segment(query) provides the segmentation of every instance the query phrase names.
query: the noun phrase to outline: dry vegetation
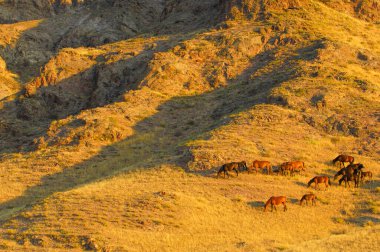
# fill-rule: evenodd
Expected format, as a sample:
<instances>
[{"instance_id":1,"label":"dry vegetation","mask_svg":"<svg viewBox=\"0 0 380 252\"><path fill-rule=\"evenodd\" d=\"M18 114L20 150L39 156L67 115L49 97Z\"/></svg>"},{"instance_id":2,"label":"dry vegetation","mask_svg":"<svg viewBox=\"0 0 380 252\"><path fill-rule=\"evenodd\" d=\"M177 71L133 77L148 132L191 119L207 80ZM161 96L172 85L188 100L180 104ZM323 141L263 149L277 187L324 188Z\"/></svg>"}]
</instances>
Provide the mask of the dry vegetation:
<instances>
[{"instance_id":1,"label":"dry vegetation","mask_svg":"<svg viewBox=\"0 0 380 252\"><path fill-rule=\"evenodd\" d=\"M170 1L166 7L159 1L144 2L136 13L152 14L152 8L163 13L160 21L147 18L144 29L137 24L142 17L135 19L135 29L127 35L114 31L115 37L100 40L99 31L111 32L118 27L110 22L108 14L115 11L123 1L117 1L100 16L99 8L107 5L88 2L90 6L49 10L48 19L0 25L1 55L5 63L0 65L0 182L0 249L32 251L92 250L97 251L308 251L373 251L379 248L380 99L380 29L375 15L378 11L376 1L324 1L229 1ZM332 175L338 170L330 162L339 153L348 153L374 173L373 183L366 183L358 189L339 187L336 182L326 191L305 188L309 179L316 175ZM285 161L302 160L306 165L306 172L292 177L242 174L228 179L215 179L216 171L223 163L244 160L250 163L256 159L269 160L276 166ZM287 195L288 212L263 213L263 204L271 195ZM299 206L299 199L310 190L318 196L317 207ZM131 27L134 17L119 13L115 20L123 20ZM91 30L90 20L97 20L100 30ZM68 20L65 29L50 34L54 27L60 27ZM0 3L0 12L13 6ZM20 13L20 20L24 20L26 13ZM194 6L194 12L186 11Z\"/></svg>"}]
</instances>

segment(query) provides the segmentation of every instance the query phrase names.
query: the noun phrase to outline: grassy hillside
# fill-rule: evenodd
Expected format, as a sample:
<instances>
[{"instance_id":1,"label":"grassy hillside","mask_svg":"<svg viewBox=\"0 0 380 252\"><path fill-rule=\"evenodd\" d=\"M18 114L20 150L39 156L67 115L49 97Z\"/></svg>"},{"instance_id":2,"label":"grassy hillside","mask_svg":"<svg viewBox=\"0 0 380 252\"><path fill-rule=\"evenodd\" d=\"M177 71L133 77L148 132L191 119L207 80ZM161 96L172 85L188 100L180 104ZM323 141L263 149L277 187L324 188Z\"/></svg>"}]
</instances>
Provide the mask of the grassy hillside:
<instances>
[{"instance_id":1,"label":"grassy hillside","mask_svg":"<svg viewBox=\"0 0 380 252\"><path fill-rule=\"evenodd\" d=\"M239 1L158 1L134 3L128 13L121 14L114 20L123 20L130 25L142 19L136 13L153 15L151 9L163 12L159 20L149 19L146 24L125 35L107 15L128 2L117 1L84 6L43 16L44 20L26 21L0 25L0 54L4 60L0 72L0 180L3 186L0 191L0 248L7 251L79 251L83 250L106 251L305 251L376 250L379 246L380 99L380 29L377 19L378 8L375 1ZM340 153L352 155L374 174L373 183L366 183L357 189L340 187L335 180L326 191L307 187L307 182L316 175L333 176L338 169L330 161ZM286 161L303 160L307 170L296 177L242 173L229 179L216 179L216 172L223 163L244 160L250 165L254 159L269 160L275 167ZM287 195L288 212L263 212L264 202L272 195ZM299 206L299 200L306 192L315 192L319 200L316 207ZM121 32L108 40L98 40L100 31L114 31ZM92 20L98 20L97 25L91 25Z\"/></svg>"}]
</instances>

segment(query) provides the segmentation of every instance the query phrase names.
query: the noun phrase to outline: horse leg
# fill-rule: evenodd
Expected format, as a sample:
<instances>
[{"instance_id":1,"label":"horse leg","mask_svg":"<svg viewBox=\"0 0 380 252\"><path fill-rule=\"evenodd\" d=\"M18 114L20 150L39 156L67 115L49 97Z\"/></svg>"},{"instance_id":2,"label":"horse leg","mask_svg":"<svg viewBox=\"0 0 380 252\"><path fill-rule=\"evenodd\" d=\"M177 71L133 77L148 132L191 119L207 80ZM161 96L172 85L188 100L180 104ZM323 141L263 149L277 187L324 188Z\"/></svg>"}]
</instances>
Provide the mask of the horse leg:
<instances>
[{"instance_id":1,"label":"horse leg","mask_svg":"<svg viewBox=\"0 0 380 252\"><path fill-rule=\"evenodd\" d=\"M287 207L285 202L283 202L284 208L284 212L287 211Z\"/></svg>"},{"instance_id":2,"label":"horse leg","mask_svg":"<svg viewBox=\"0 0 380 252\"><path fill-rule=\"evenodd\" d=\"M277 212L277 209L275 205L273 205L276 212Z\"/></svg>"},{"instance_id":3,"label":"horse leg","mask_svg":"<svg viewBox=\"0 0 380 252\"><path fill-rule=\"evenodd\" d=\"M238 178L238 170L236 168L234 169L237 175Z\"/></svg>"}]
</instances>

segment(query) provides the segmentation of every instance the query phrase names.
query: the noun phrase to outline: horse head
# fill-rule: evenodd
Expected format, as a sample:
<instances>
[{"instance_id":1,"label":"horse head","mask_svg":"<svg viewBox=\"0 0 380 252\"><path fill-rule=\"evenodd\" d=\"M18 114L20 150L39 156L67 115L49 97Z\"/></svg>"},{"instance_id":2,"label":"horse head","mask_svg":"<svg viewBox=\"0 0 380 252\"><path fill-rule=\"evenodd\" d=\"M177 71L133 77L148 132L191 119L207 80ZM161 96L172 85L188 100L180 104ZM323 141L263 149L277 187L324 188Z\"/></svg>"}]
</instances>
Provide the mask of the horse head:
<instances>
[{"instance_id":1,"label":"horse head","mask_svg":"<svg viewBox=\"0 0 380 252\"><path fill-rule=\"evenodd\" d=\"M240 161L238 167L239 165L239 169L242 168L246 169L244 170L248 170L248 169L247 165L245 161L241 161L241 163Z\"/></svg>"},{"instance_id":2,"label":"horse head","mask_svg":"<svg viewBox=\"0 0 380 252\"><path fill-rule=\"evenodd\" d=\"M357 169L361 170L361 169L365 168L363 164L359 163L357 167Z\"/></svg>"}]
</instances>

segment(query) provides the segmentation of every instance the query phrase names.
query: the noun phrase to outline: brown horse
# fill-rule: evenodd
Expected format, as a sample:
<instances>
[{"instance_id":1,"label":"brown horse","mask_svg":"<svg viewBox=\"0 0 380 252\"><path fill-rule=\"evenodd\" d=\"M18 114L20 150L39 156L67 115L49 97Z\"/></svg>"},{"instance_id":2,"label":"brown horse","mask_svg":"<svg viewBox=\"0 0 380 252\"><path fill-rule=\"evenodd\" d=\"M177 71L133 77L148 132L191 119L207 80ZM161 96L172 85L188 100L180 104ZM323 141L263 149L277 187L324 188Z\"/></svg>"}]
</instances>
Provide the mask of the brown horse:
<instances>
[{"instance_id":1,"label":"brown horse","mask_svg":"<svg viewBox=\"0 0 380 252\"><path fill-rule=\"evenodd\" d=\"M286 175L286 174L288 171L290 175L292 173L291 169L292 171L291 165L287 162L284 163L283 162L280 166L280 171L282 175Z\"/></svg>"},{"instance_id":2,"label":"brown horse","mask_svg":"<svg viewBox=\"0 0 380 252\"><path fill-rule=\"evenodd\" d=\"M339 170L334 176L334 180L336 180L338 176L343 175L341 179L339 180L339 184L340 186L343 181L345 182L345 187L347 187L347 183L350 188L350 183L348 182L352 181L355 183L355 187L359 187L359 184L361 175L361 171L364 167L364 165L359 163L357 164L351 164L346 167Z\"/></svg>"},{"instance_id":3,"label":"brown horse","mask_svg":"<svg viewBox=\"0 0 380 252\"><path fill-rule=\"evenodd\" d=\"M347 187L347 183L350 189L350 183L348 182L353 181L354 183L354 187L357 188L359 187L360 177L357 170L355 170L354 174L349 174L349 173L344 175L339 181L339 184L340 186L343 181L345 182L345 187Z\"/></svg>"},{"instance_id":4,"label":"brown horse","mask_svg":"<svg viewBox=\"0 0 380 252\"><path fill-rule=\"evenodd\" d=\"M284 208L284 211L287 211L286 203L287 199L286 196L272 196L266 203L264 208L264 212L266 211L269 205L271 205L271 211L273 211L273 207L277 212L276 204L277 205L283 204Z\"/></svg>"},{"instance_id":5,"label":"brown horse","mask_svg":"<svg viewBox=\"0 0 380 252\"><path fill-rule=\"evenodd\" d=\"M300 161L294 161L292 162L287 162L283 163L280 167L281 170L283 175L285 175L285 173L289 171L290 175L294 175L295 172L298 172L305 171L305 167L304 162Z\"/></svg>"},{"instance_id":6,"label":"brown horse","mask_svg":"<svg viewBox=\"0 0 380 252\"><path fill-rule=\"evenodd\" d=\"M334 161L332 161L335 166L336 162L340 162L340 166L339 166L341 169L341 166L345 167L344 163L348 163L353 164L354 160L354 157L347 155L339 155L334 159L332 160Z\"/></svg>"},{"instance_id":7,"label":"brown horse","mask_svg":"<svg viewBox=\"0 0 380 252\"><path fill-rule=\"evenodd\" d=\"M326 176L317 176L313 178L308 182L308 188L310 187L312 183L315 183L315 189L319 188L318 184L323 183L325 184L325 191L329 185L331 185L329 178Z\"/></svg>"},{"instance_id":8,"label":"brown horse","mask_svg":"<svg viewBox=\"0 0 380 252\"><path fill-rule=\"evenodd\" d=\"M365 178L368 177L368 181L371 181L372 183L372 177L373 175L371 171L366 171L368 172L361 172L361 174L360 178L363 184Z\"/></svg>"},{"instance_id":9,"label":"brown horse","mask_svg":"<svg viewBox=\"0 0 380 252\"><path fill-rule=\"evenodd\" d=\"M349 174L353 175L356 170L357 172L355 173L361 172L361 168L362 170L364 167L364 165L360 163L356 164L351 164L344 168L341 168L334 176L334 180L336 180L338 176L343 175Z\"/></svg>"},{"instance_id":10,"label":"brown horse","mask_svg":"<svg viewBox=\"0 0 380 252\"><path fill-rule=\"evenodd\" d=\"M308 205L308 202L311 201L312 201L312 205L316 205L316 203L317 197L312 193L308 194L306 194L301 198L300 203L301 207L303 204L303 202L306 202L306 205Z\"/></svg>"},{"instance_id":11,"label":"brown horse","mask_svg":"<svg viewBox=\"0 0 380 252\"><path fill-rule=\"evenodd\" d=\"M243 162L233 162L222 165L222 166L219 170L217 174L217 178L219 178L220 175L223 171L224 173L224 179L227 173L228 179L229 177L229 171L235 171L238 177L239 170L246 169L247 169L247 166L245 161L241 161Z\"/></svg>"},{"instance_id":12,"label":"brown horse","mask_svg":"<svg viewBox=\"0 0 380 252\"><path fill-rule=\"evenodd\" d=\"M270 162L268 161L262 161L256 160L254 161L253 161L252 165L252 169L254 169L257 174L258 172L258 170L261 169L261 170L266 169L268 175L272 173L272 166ZM250 170L248 168L248 174Z\"/></svg>"}]
</instances>

